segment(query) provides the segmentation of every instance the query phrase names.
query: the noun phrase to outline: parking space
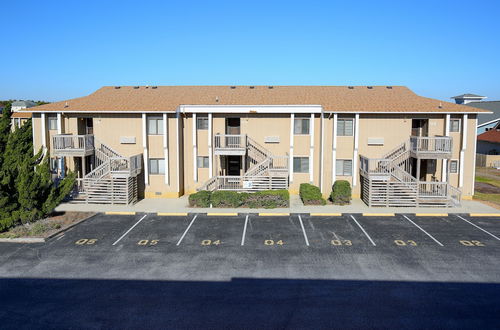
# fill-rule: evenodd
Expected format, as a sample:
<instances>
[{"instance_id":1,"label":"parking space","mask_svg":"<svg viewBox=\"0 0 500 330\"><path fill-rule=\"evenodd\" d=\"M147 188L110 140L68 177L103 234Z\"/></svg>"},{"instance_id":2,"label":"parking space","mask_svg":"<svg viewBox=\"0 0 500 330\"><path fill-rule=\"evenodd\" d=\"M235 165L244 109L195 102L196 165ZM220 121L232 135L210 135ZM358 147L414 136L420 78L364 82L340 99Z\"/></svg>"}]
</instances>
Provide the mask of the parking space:
<instances>
[{"instance_id":1,"label":"parking space","mask_svg":"<svg viewBox=\"0 0 500 330\"><path fill-rule=\"evenodd\" d=\"M500 218L496 217L476 217L472 216L462 215L462 219L466 220L491 234L500 239Z\"/></svg>"},{"instance_id":2,"label":"parking space","mask_svg":"<svg viewBox=\"0 0 500 330\"><path fill-rule=\"evenodd\" d=\"M307 247L307 242L298 215L282 216L265 216L249 215L245 235L244 246L253 248L276 249L281 249Z\"/></svg>"},{"instance_id":3,"label":"parking space","mask_svg":"<svg viewBox=\"0 0 500 330\"><path fill-rule=\"evenodd\" d=\"M408 215L409 218L417 224L429 232L447 247L464 248L500 247L500 241L489 235L472 224L472 220L468 220L466 216L452 214L448 216L428 217L421 217ZM500 227L500 222L496 226L490 222L492 229Z\"/></svg>"}]
</instances>

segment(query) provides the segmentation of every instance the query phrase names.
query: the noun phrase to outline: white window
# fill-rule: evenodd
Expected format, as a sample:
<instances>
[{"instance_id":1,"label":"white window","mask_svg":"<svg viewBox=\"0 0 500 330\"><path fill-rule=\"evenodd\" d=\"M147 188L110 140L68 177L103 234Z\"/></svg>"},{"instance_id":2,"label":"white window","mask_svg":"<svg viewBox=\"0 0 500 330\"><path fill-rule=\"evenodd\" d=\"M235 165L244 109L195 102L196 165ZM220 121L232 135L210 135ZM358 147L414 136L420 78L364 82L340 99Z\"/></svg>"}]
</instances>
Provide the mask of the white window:
<instances>
[{"instance_id":1,"label":"white window","mask_svg":"<svg viewBox=\"0 0 500 330\"><path fill-rule=\"evenodd\" d=\"M161 116L148 116L148 135L162 135L163 133L163 117Z\"/></svg>"},{"instance_id":2,"label":"white window","mask_svg":"<svg viewBox=\"0 0 500 330\"><path fill-rule=\"evenodd\" d=\"M454 174L458 173L458 160L451 160L450 163L450 173Z\"/></svg>"},{"instance_id":3,"label":"white window","mask_svg":"<svg viewBox=\"0 0 500 330\"><path fill-rule=\"evenodd\" d=\"M353 136L353 124L354 120L352 119L338 119L337 124L337 136Z\"/></svg>"},{"instance_id":4,"label":"white window","mask_svg":"<svg viewBox=\"0 0 500 330\"><path fill-rule=\"evenodd\" d=\"M149 159L149 170L150 174L164 174L165 172L165 160L163 159Z\"/></svg>"},{"instance_id":5,"label":"white window","mask_svg":"<svg viewBox=\"0 0 500 330\"><path fill-rule=\"evenodd\" d=\"M21 126L20 124L21 122L20 123L20 118L14 118L14 124L15 128L17 128Z\"/></svg>"},{"instance_id":6,"label":"white window","mask_svg":"<svg viewBox=\"0 0 500 330\"><path fill-rule=\"evenodd\" d=\"M294 121L294 134L297 135L307 135L311 132L309 132L310 124L309 125L310 119L308 118L295 118Z\"/></svg>"},{"instance_id":7,"label":"white window","mask_svg":"<svg viewBox=\"0 0 500 330\"><path fill-rule=\"evenodd\" d=\"M352 160L348 159L343 159L345 160L340 159L338 160L336 160L336 175L341 176L352 176Z\"/></svg>"},{"instance_id":8,"label":"white window","mask_svg":"<svg viewBox=\"0 0 500 330\"><path fill-rule=\"evenodd\" d=\"M198 156L197 159L197 167L200 168L209 168L209 157L207 156Z\"/></svg>"},{"instance_id":9,"label":"white window","mask_svg":"<svg viewBox=\"0 0 500 330\"><path fill-rule=\"evenodd\" d=\"M57 116L55 115L49 115L48 118L48 129L51 130L57 130Z\"/></svg>"},{"instance_id":10,"label":"white window","mask_svg":"<svg viewBox=\"0 0 500 330\"><path fill-rule=\"evenodd\" d=\"M295 173L308 173L309 171L309 157L294 157L293 162L293 169Z\"/></svg>"},{"instance_id":11,"label":"white window","mask_svg":"<svg viewBox=\"0 0 500 330\"><path fill-rule=\"evenodd\" d=\"M196 125L198 130L208 130L208 116L198 116L196 120L197 120Z\"/></svg>"},{"instance_id":12,"label":"white window","mask_svg":"<svg viewBox=\"0 0 500 330\"><path fill-rule=\"evenodd\" d=\"M451 119L450 122L450 132L460 132L461 120L459 119Z\"/></svg>"},{"instance_id":13,"label":"white window","mask_svg":"<svg viewBox=\"0 0 500 330\"><path fill-rule=\"evenodd\" d=\"M52 173L56 173L59 167L59 162L58 158L53 158L53 156L50 160L49 164L50 170Z\"/></svg>"}]
</instances>

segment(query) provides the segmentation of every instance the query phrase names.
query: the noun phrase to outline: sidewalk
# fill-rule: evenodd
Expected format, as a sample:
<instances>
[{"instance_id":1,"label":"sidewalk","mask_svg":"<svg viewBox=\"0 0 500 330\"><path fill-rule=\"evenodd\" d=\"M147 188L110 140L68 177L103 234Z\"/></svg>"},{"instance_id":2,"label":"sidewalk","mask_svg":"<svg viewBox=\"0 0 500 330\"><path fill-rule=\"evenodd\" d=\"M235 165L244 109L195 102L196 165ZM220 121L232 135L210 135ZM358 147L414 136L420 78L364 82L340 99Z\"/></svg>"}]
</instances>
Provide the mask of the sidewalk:
<instances>
[{"instance_id":1,"label":"sidewalk","mask_svg":"<svg viewBox=\"0 0 500 330\"><path fill-rule=\"evenodd\" d=\"M304 206L298 195L290 195L290 208L260 209L238 208L190 208L188 205L188 197L186 196L176 199L144 199L133 205L115 205L75 204L65 203L58 206L55 211L121 212L154 213L227 213L231 212L244 213L436 213L496 213L500 214L500 210L494 208L477 201L462 201L462 206L458 208L411 208L405 207L397 208L375 207L369 207L359 199L354 199L350 205L342 206L333 205L317 206Z\"/></svg>"}]
</instances>

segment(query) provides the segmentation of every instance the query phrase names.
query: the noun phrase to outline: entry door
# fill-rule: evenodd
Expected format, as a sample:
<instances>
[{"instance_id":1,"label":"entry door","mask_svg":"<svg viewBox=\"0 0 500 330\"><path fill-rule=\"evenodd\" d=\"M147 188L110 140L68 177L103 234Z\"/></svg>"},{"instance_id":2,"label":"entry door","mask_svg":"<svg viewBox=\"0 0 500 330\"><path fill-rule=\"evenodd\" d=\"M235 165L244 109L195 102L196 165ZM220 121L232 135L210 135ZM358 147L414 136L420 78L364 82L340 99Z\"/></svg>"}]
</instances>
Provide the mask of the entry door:
<instances>
[{"instance_id":1,"label":"entry door","mask_svg":"<svg viewBox=\"0 0 500 330\"><path fill-rule=\"evenodd\" d=\"M240 118L226 118L226 134L235 135L239 135L241 131L240 126Z\"/></svg>"},{"instance_id":2,"label":"entry door","mask_svg":"<svg viewBox=\"0 0 500 330\"><path fill-rule=\"evenodd\" d=\"M412 130L411 135L413 136L417 136L424 137L428 136L428 119L412 119Z\"/></svg>"},{"instance_id":3,"label":"entry door","mask_svg":"<svg viewBox=\"0 0 500 330\"><path fill-rule=\"evenodd\" d=\"M241 156L228 156L227 159L227 175L232 176L239 176L241 172Z\"/></svg>"}]
</instances>

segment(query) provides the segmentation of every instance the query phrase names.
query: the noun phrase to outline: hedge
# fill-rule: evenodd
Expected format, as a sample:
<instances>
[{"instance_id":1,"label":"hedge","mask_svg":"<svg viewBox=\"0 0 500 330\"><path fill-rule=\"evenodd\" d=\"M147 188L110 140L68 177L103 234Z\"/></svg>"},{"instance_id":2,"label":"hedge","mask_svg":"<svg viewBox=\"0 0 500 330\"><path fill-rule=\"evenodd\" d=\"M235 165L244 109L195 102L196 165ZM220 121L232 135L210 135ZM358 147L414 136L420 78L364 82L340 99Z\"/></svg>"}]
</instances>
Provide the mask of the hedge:
<instances>
[{"instance_id":1,"label":"hedge","mask_svg":"<svg viewBox=\"0 0 500 330\"><path fill-rule=\"evenodd\" d=\"M189 205L192 207L210 207L210 203L213 207L228 208L248 207L251 208L264 208L289 207L289 192L286 190L268 190L251 193L242 193L231 191L214 191L216 192L202 191L198 192L189 196Z\"/></svg>"},{"instance_id":2,"label":"hedge","mask_svg":"<svg viewBox=\"0 0 500 330\"><path fill-rule=\"evenodd\" d=\"M301 199L304 205L325 205L326 203L325 199L323 198L320 190L319 187L306 183L302 183L301 185L300 183L299 194Z\"/></svg>"},{"instance_id":3,"label":"hedge","mask_svg":"<svg viewBox=\"0 0 500 330\"><path fill-rule=\"evenodd\" d=\"M349 182L345 180L336 180L332 188L331 199L334 204L343 205L350 204L352 191L351 192L351 187Z\"/></svg>"}]
</instances>

